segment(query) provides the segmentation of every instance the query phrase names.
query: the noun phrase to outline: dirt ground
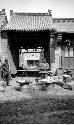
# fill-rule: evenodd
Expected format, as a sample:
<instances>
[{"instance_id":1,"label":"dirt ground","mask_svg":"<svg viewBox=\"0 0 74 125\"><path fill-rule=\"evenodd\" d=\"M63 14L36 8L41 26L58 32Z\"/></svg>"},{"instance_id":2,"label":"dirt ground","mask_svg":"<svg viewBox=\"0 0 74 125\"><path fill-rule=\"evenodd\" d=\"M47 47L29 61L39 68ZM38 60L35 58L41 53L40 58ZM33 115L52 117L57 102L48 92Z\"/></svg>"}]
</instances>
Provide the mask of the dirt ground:
<instances>
[{"instance_id":1,"label":"dirt ground","mask_svg":"<svg viewBox=\"0 0 74 125\"><path fill-rule=\"evenodd\" d=\"M71 90L65 89L61 87L56 85L51 87L48 87L46 91L44 91L36 89L36 92L32 87L32 86L36 87L34 85L35 81L35 77L31 77L25 78L22 79L27 79L33 82L32 84L31 82L29 86L25 85L25 87L24 85L21 91L17 90L19 89L18 84L16 81L20 79L20 77L14 77L16 78L12 78L12 80L10 82L9 86L7 86L4 90L0 89L0 102L6 101L9 100L15 100L13 101L17 100L17 101L23 98L31 99L33 95L34 97L35 95L38 96L42 96L49 95L47 96L52 95L57 95L61 96L68 95L74 95L74 81L68 82L70 83L67 83L71 85L73 89Z\"/></svg>"},{"instance_id":2,"label":"dirt ground","mask_svg":"<svg viewBox=\"0 0 74 125\"><path fill-rule=\"evenodd\" d=\"M37 89L36 88L36 92L34 88L31 88L35 86L35 78L31 77L27 78L22 78L25 79L32 81L33 83L32 82L29 86L27 85L23 86L22 90L20 91L19 92L19 87L16 81L20 79L20 77L14 77L10 82L9 86L6 87L4 91L0 88L0 124L67 124L74 124L74 89L70 90L66 89L63 88L56 85L47 87L48 88L44 91ZM74 88L74 81L72 81L67 84L69 84Z\"/></svg>"}]
</instances>

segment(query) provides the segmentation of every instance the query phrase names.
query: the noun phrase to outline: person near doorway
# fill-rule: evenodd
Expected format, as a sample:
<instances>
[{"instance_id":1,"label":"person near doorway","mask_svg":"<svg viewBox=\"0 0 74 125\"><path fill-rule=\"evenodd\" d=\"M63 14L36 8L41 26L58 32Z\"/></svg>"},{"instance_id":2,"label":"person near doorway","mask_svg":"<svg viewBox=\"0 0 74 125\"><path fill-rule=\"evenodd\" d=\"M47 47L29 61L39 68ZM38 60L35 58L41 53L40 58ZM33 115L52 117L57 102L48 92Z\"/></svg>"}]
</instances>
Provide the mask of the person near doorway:
<instances>
[{"instance_id":1,"label":"person near doorway","mask_svg":"<svg viewBox=\"0 0 74 125\"><path fill-rule=\"evenodd\" d=\"M9 69L8 60L6 58L5 61L2 66L3 74L3 79L6 83L7 87L9 84Z\"/></svg>"}]
</instances>

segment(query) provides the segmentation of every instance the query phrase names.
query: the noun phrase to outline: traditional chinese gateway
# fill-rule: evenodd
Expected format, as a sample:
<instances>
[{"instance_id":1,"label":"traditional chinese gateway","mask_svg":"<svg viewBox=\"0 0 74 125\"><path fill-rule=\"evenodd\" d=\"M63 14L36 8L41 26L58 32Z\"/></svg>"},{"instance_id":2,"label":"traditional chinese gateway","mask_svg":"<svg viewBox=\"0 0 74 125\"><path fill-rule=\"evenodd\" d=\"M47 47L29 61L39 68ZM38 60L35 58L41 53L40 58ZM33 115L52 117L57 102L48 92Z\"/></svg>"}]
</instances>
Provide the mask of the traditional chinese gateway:
<instances>
[{"instance_id":1,"label":"traditional chinese gateway","mask_svg":"<svg viewBox=\"0 0 74 125\"><path fill-rule=\"evenodd\" d=\"M38 63L43 61L44 59L48 65L49 63L50 71L51 69L54 73L55 72L57 68L62 68L63 72L66 69L74 70L74 18L52 18L52 14L50 10L49 9L47 13L17 13L12 11L14 10L10 10L10 19L8 23L2 28L1 33L1 38L0 42L2 51L0 54L3 62L6 57L8 60L10 69L12 74L16 74L18 70L22 68L22 69L33 68L37 68Z\"/></svg>"}]
</instances>

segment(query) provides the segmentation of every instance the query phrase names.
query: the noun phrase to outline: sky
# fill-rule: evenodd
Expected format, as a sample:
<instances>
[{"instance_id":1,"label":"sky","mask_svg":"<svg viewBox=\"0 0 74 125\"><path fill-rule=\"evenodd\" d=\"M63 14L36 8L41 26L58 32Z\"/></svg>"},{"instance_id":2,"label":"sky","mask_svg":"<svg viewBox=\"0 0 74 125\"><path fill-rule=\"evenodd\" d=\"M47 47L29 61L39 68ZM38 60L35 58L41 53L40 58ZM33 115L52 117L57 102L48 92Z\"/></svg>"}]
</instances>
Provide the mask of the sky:
<instances>
[{"instance_id":1,"label":"sky","mask_svg":"<svg viewBox=\"0 0 74 125\"><path fill-rule=\"evenodd\" d=\"M7 16L8 16L8 20L10 17L10 10L13 10L15 12L35 12L33 13L37 12L41 12L45 13L43 12L48 12L48 8L50 10L52 10L52 17L55 18L55 17L59 18L57 17L62 18L74 18L74 0L0 0L0 10L2 10L2 8L5 8Z\"/></svg>"}]
</instances>

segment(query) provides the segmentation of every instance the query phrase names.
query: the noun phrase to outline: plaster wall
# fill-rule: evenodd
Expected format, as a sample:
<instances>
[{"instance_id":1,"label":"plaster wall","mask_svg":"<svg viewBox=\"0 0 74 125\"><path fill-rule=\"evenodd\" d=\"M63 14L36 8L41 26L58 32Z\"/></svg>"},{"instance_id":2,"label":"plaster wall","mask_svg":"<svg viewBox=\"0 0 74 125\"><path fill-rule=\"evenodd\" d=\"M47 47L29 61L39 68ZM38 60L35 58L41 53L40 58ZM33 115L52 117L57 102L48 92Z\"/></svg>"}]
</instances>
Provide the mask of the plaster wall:
<instances>
[{"instance_id":1,"label":"plaster wall","mask_svg":"<svg viewBox=\"0 0 74 125\"><path fill-rule=\"evenodd\" d=\"M54 74L57 68L61 68L61 47L56 47L55 52L55 63L51 63L51 69L53 73L54 71Z\"/></svg>"}]
</instances>

